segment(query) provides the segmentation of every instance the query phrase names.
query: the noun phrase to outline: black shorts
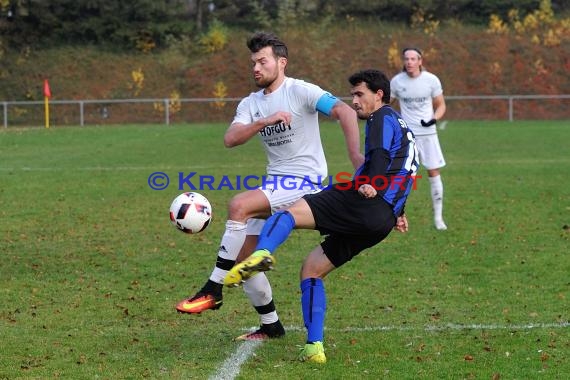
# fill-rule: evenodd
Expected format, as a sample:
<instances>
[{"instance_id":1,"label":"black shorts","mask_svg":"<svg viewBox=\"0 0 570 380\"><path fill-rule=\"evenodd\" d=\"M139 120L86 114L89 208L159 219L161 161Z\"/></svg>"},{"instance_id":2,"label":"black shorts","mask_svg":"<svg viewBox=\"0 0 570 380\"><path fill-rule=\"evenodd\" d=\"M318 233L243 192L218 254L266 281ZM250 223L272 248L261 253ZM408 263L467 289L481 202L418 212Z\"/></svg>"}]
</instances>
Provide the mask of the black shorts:
<instances>
[{"instance_id":1,"label":"black shorts","mask_svg":"<svg viewBox=\"0 0 570 380\"><path fill-rule=\"evenodd\" d=\"M316 230L327 236L321 244L324 252L335 267L339 267L350 260L364 249L374 246L386 238L397 222L391 206L380 197L368 199L363 197L356 190L340 190L333 186L315 194L308 194L303 197L311 209L316 225Z\"/></svg>"}]
</instances>

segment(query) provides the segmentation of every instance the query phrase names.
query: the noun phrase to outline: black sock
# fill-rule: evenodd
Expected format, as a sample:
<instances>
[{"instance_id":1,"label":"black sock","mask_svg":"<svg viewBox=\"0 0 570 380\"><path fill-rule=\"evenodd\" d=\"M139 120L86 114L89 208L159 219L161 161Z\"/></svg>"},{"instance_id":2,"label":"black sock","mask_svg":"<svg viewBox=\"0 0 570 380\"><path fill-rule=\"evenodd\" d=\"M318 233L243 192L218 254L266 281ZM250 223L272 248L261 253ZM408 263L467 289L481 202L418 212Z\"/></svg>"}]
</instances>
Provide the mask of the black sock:
<instances>
[{"instance_id":1,"label":"black sock","mask_svg":"<svg viewBox=\"0 0 570 380\"><path fill-rule=\"evenodd\" d=\"M262 324L260 330L268 335L268 336L273 337L279 337L285 335L285 330L283 326L279 320L278 321L268 324Z\"/></svg>"},{"instance_id":2,"label":"black sock","mask_svg":"<svg viewBox=\"0 0 570 380\"><path fill-rule=\"evenodd\" d=\"M219 284L209 279L208 280L202 288L200 292L202 292L212 294L217 296L221 296L222 294L223 284Z\"/></svg>"}]
</instances>

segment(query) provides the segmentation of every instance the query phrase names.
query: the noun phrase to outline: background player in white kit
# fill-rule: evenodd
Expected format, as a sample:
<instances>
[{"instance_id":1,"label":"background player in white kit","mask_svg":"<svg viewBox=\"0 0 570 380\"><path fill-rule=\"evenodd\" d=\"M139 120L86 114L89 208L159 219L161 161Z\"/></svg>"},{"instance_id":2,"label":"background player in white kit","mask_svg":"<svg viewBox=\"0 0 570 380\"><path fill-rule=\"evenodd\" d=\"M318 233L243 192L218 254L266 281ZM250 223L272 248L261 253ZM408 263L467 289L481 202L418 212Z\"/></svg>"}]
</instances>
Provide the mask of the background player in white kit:
<instances>
[{"instance_id":1,"label":"background player in white kit","mask_svg":"<svg viewBox=\"0 0 570 380\"><path fill-rule=\"evenodd\" d=\"M239 103L234 119L224 136L225 147L234 147L245 143L256 135L260 137L268 159L267 172L269 179L266 186L241 193L233 197L229 203L226 230L221 241L215 266L207 282L196 295L177 304L176 308L179 312L194 314L210 309L218 309L222 304L222 288L225 275L237 262L251 254L257 242L258 236L265 221L257 218L267 218L275 211L291 204L305 194L314 191L306 182L308 177L315 185L327 177L327 166L319 132L319 112L338 120L343 130L350 160L356 169L365 161L360 149L360 137L356 112L347 104L315 85L285 76L288 55L287 46L272 33L256 33L248 40L247 45L251 52L252 69L255 83L261 90L251 94ZM265 274L261 273L247 280L243 288L260 317L261 325L257 331L242 335L237 339L260 340L283 336L285 331L277 315L269 282ZM286 176L286 186L281 186ZM297 181L297 186L292 185L292 181Z\"/></svg>"},{"instance_id":2,"label":"background player in white kit","mask_svg":"<svg viewBox=\"0 0 570 380\"><path fill-rule=\"evenodd\" d=\"M391 81L391 103L395 98L399 100L401 115L415 135L420 164L427 168L429 178L434 215L434 225L439 230L446 230L447 227L443 219L443 185L440 174L440 170L445 164L437 133L436 122L442 119L446 111L446 106L441 83L437 76L425 70L422 66L422 52L416 48L407 48L402 51L404 66L403 71L394 76Z\"/></svg>"}]
</instances>

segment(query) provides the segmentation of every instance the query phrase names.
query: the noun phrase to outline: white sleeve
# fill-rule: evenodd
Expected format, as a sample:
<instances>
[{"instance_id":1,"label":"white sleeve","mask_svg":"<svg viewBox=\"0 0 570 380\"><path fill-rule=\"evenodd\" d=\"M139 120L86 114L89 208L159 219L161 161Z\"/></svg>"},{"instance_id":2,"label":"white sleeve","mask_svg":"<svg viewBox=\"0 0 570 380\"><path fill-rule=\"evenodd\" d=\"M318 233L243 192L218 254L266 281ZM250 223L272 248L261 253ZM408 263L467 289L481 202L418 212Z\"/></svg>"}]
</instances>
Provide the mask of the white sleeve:
<instances>
[{"instance_id":1,"label":"white sleeve","mask_svg":"<svg viewBox=\"0 0 570 380\"><path fill-rule=\"evenodd\" d=\"M443 92L442 86L441 82L437 76L433 75L432 80L432 86L431 97L434 98L442 94Z\"/></svg>"},{"instance_id":2,"label":"white sleeve","mask_svg":"<svg viewBox=\"0 0 570 380\"><path fill-rule=\"evenodd\" d=\"M298 80L294 88L295 98L296 96L299 105L306 105L309 112L317 112L316 106L318 102L322 95L323 95L327 92L318 86L304 81Z\"/></svg>"},{"instance_id":3,"label":"white sleeve","mask_svg":"<svg viewBox=\"0 0 570 380\"><path fill-rule=\"evenodd\" d=\"M398 97L395 91L396 83L396 76L394 76L390 82L390 91L391 89L390 97L393 99L397 99Z\"/></svg>"},{"instance_id":4,"label":"white sleeve","mask_svg":"<svg viewBox=\"0 0 570 380\"><path fill-rule=\"evenodd\" d=\"M234 118L231 124L238 123L245 124L249 124L254 121L251 114L250 107L251 96L242 99L238 105L236 111Z\"/></svg>"}]
</instances>

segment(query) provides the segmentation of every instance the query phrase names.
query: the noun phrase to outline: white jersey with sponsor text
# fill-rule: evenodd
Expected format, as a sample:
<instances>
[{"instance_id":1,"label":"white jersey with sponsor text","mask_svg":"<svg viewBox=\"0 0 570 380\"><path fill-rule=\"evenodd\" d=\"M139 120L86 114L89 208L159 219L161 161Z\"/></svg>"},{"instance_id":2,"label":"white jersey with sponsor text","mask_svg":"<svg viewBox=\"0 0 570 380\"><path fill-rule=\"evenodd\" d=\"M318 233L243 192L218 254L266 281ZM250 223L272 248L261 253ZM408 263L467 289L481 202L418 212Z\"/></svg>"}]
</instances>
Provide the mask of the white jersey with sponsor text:
<instances>
[{"instance_id":1,"label":"white jersey with sponsor text","mask_svg":"<svg viewBox=\"0 0 570 380\"><path fill-rule=\"evenodd\" d=\"M280 123L266 127L258 132L268 159L267 174L279 176L287 175L303 178L309 178L314 183L322 182L327 175L327 165L321 141L318 121L319 117L316 108L318 100L327 92L315 85L298 79L286 78L282 85L275 91L267 95L261 90L251 94L239 103L233 123L249 124L279 111L289 112L292 116L291 125Z\"/></svg>"},{"instance_id":2,"label":"white jersey with sponsor text","mask_svg":"<svg viewBox=\"0 0 570 380\"><path fill-rule=\"evenodd\" d=\"M435 125L428 127L423 127L420 122L422 119L427 122L433 118L434 112L432 99L437 96L441 95L443 91L441 83L437 76L423 69L419 76L414 78L410 77L406 72L401 72L393 77L390 84L391 88L391 97L399 99L401 114L403 118L416 136L423 135L433 134L437 133Z\"/></svg>"}]
</instances>

